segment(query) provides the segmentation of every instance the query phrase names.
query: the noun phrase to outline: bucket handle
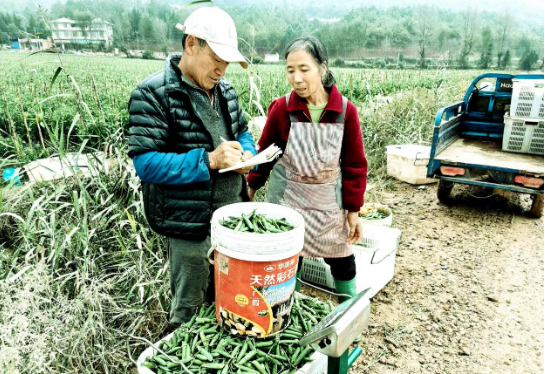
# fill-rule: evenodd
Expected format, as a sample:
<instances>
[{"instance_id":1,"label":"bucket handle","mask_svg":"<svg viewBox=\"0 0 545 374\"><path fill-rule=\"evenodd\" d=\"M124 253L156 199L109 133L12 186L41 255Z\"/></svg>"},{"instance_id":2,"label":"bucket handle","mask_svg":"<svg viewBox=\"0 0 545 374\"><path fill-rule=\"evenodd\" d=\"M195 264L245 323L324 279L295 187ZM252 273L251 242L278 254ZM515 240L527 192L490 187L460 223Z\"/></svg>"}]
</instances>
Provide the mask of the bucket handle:
<instances>
[{"instance_id":1,"label":"bucket handle","mask_svg":"<svg viewBox=\"0 0 545 374\"><path fill-rule=\"evenodd\" d=\"M214 265L214 260L210 258L212 254L216 247L214 244L213 247L212 245L208 251L207 256L208 262L212 265Z\"/></svg>"}]
</instances>

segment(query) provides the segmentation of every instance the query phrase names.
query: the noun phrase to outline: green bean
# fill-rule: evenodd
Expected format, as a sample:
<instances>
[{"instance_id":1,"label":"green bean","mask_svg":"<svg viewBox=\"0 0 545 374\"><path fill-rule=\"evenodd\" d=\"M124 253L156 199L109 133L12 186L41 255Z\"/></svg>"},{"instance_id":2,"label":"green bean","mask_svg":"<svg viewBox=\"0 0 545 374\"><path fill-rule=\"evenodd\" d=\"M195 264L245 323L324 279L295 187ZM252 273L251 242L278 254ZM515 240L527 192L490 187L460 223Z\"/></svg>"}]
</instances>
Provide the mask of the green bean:
<instances>
[{"instance_id":1,"label":"green bean","mask_svg":"<svg viewBox=\"0 0 545 374\"><path fill-rule=\"evenodd\" d=\"M206 349L199 347L198 348L199 352L203 355L204 355L206 360L211 361L213 361L213 357Z\"/></svg>"},{"instance_id":2,"label":"green bean","mask_svg":"<svg viewBox=\"0 0 545 374\"><path fill-rule=\"evenodd\" d=\"M228 374L229 369L229 365L227 363L222 370L221 374Z\"/></svg>"},{"instance_id":3,"label":"green bean","mask_svg":"<svg viewBox=\"0 0 545 374\"><path fill-rule=\"evenodd\" d=\"M243 363L247 362L256 355L256 351L251 351L247 353L238 363L240 365L245 364Z\"/></svg>"},{"instance_id":4,"label":"green bean","mask_svg":"<svg viewBox=\"0 0 545 374\"><path fill-rule=\"evenodd\" d=\"M277 365L282 365L282 362L279 360L278 360L270 355L268 355L267 358L267 360L272 362Z\"/></svg>"},{"instance_id":5,"label":"green bean","mask_svg":"<svg viewBox=\"0 0 545 374\"><path fill-rule=\"evenodd\" d=\"M150 369L156 369L156 366L152 363L148 361L144 362L143 361L142 366L143 366Z\"/></svg>"},{"instance_id":6,"label":"green bean","mask_svg":"<svg viewBox=\"0 0 545 374\"><path fill-rule=\"evenodd\" d=\"M296 366L300 363L303 358L307 356L307 355L312 349L312 347L310 346L306 346L301 352L298 356L296 356L293 362L294 365Z\"/></svg>"},{"instance_id":7,"label":"green bean","mask_svg":"<svg viewBox=\"0 0 545 374\"><path fill-rule=\"evenodd\" d=\"M248 340L245 340L245 341L237 357L237 360L240 360L246 354L248 347Z\"/></svg>"},{"instance_id":8,"label":"green bean","mask_svg":"<svg viewBox=\"0 0 545 374\"><path fill-rule=\"evenodd\" d=\"M267 373L264 368L260 363L256 361L252 361L252 365L262 374L267 374Z\"/></svg>"},{"instance_id":9,"label":"green bean","mask_svg":"<svg viewBox=\"0 0 545 374\"><path fill-rule=\"evenodd\" d=\"M269 347L273 345L274 341L272 340L268 341L264 341L256 342L255 345L257 347Z\"/></svg>"},{"instance_id":10,"label":"green bean","mask_svg":"<svg viewBox=\"0 0 545 374\"><path fill-rule=\"evenodd\" d=\"M254 225L252 223L245 214L242 213L242 217L245 223L252 231L255 230Z\"/></svg>"},{"instance_id":11,"label":"green bean","mask_svg":"<svg viewBox=\"0 0 545 374\"><path fill-rule=\"evenodd\" d=\"M300 338L304 335L300 333L296 333L286 332L279 335L281 336L279 337L284 338L296 338L294 339Z\"/></svg>"},{"instance_id":12,"label":"green bean","mask_svg":"<svg viewBox=\"0 0 545 374\"><path fill-rule=\"evenodd\" d=\"M270 357L280 360L285 361L289 360L285 357L277 354L269 354L269 358Z\"/></svg>"},{"instance_id":13,"label":"green bean","mask_svg":"<svg viewBox=\"0 0 545 374\"><path fill-rule=\"evenodd\" d=\"M205 363L201 366L205 368L216 369L223 369L225 365L225 363Z\"/></svg>"},{"instance_id":14,"label":"green bean","mask_svg":"<svg viewBox=\"0 0 545 374\"><path fill-rule=\"evenodd\" d=\"M161 358L163 357L159 356L154 356L155 361L161 365L166 365L166 361Z\"/></svg>"},{"instance_id":15,"label":"green bean","mask_svg":"<svg viewBox=\"0 0 545 374\"><path fill-rule=\"evenodd\" d=\"M292 339L288 340L279 340L279 343L282 344L298 344L299 342L300 341L295 339Z\"/></svg>"},{"instance_id":16,"label":"green bean","mask_svg":"<svg viewBox=\"0 0 545 374\"><path fill-rule=\"evenodd\" d=\"M232 358L234 357L227 352L222 349L217 349L214 351L221 355L227 358Z\"/></svg>"},{"instance_id":17,"label":"green bean","mask_svg":"<svg viewBox=\"0 0 545 374\"><path fill-rule=\"evenodd\" d=\"M236 367L240 369L244 372L246 373L257 374L261 374L258 371L254 370L251 369L243 365L237 364L235 364Z\"/></svg>"}]
</instances>

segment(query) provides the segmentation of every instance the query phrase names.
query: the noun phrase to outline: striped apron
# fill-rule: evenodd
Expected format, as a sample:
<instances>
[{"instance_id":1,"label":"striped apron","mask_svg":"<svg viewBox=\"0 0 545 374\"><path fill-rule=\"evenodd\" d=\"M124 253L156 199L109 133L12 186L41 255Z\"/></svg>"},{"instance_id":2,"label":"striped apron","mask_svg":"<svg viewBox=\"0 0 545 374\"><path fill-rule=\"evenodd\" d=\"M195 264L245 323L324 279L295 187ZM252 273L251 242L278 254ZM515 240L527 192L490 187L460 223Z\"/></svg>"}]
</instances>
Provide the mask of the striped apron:
<instances>
[{"instance_id":1,"label":"striped apron","mask_svg":"<svg viewBox=\"0 0 545 374\"><path fill-rule=\"evenodd\" d=\"M282 157L278 160L272 170L267 191L267 201L292 208L301 213L305 221L305 241L301 256L308 257L346 257L353 253L351 248L347 243L349 228L347 220L347 213L342 207L342 192L340 159L344 130L344 122L346 111L347 99L343 97L343 112L337 116L336 123L324 123L298 122L296 114L290 113L291 127L286 147ZM288 103L290 94L285 98Z\"/></svg>"}]
</instances>

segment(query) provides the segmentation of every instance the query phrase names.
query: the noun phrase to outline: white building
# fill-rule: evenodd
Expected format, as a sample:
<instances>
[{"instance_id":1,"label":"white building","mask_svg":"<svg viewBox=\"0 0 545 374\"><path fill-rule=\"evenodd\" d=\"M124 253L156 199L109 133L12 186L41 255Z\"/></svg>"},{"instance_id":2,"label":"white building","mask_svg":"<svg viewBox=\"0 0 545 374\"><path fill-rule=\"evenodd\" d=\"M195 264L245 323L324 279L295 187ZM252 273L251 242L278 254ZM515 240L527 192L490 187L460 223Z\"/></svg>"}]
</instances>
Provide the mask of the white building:
<instances>
[{"instance_id":1,"label":"white building","mask_svg":"<svg viewBox=\"0 0 545 374\"><path fill-rule=\"evenodd\" d=\"M51 48L51 41L48 37L48 39L36 39L20 38L17 40L19 45L17 49L36 51L42 51Z\"/></svg>"},{"instance_id":2,"label":"white building","mask_svg":"<svg viewBox=\"0 0 545 374\"><path fill-rule=\"evenodd\" d=\"M66 44L78 44L82 45L97 44L102 42L107 46L111 46L113 41L113 30L111 24L108 22L97 18L93 20L91 26L84 30L80 27L78 27L76 21L66 18L60 18L50 22L53 40L58 47L62 47L64 49Z\"/></svg>"},{"instance_id":3,"label":"white building","mask_svg":"<svg viewBox=\"0 0 545 374\"><path fill-rule=\"evenodd\" d=\"M277 53L273 53L275 54L265 54L265 58L264 61L267 62L279 62L279 54Z\"/></svg>"}]
</instances>

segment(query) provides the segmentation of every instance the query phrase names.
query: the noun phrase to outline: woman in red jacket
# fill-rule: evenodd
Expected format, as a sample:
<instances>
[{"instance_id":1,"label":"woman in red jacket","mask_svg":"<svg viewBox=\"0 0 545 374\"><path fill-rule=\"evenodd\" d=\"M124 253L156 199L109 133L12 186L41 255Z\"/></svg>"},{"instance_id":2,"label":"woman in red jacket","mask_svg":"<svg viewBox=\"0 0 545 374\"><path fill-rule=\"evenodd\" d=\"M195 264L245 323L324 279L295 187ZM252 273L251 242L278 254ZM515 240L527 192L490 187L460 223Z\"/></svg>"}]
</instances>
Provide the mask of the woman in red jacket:
<instances>
[{"instance_id":1,"label":"woman in red jacket","mask_svg":"<svg viewBox=\"0 0 545 374\"><path fill-rule=\"evenodd\" d=\"M330 266L338 294L356 295L356 271L355 260L350 244L359 242L363 233L357 213L363 204L366 181L367 166L358 115L355 106L341 95L334 84L335 80L327 65L328 59L326 49L318 39L313 37L304 37L293 40L285 52L287 78L293 89L289 94L272 102L269 108L268 118L259 142L261 151L274 143L283 150L283 156L275 163L260 164L258 169L248 175L249 193L252 200L257 189L263 186L270 174L269 185L267 191L267 201L290 207L302 214L305 220L305 242L301 257L322 257Z\"/></svg>"}]
</instances>

